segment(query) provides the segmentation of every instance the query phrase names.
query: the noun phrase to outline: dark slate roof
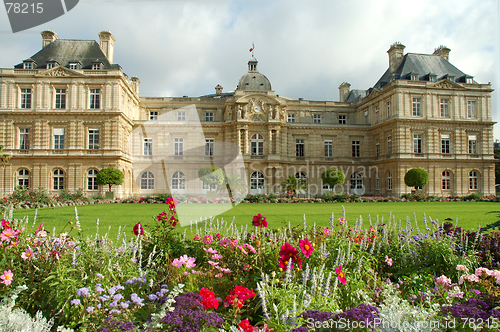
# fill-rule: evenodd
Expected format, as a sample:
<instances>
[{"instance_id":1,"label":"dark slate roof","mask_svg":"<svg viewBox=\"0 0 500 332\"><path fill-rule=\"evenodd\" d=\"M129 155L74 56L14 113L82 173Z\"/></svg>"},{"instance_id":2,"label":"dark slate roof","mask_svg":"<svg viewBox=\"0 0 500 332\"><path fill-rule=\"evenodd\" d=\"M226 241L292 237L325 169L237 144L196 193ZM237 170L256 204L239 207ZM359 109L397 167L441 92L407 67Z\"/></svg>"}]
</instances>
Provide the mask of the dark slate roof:
<instances>
[{"instance_id":1,"label":"dark slate roof","mask_svg":"<svg viewBox=\"0 0 500 332\"><path fill-rule=\"evenodd\" d=\"M348 95L345 101L345 102L354 103L362 99L368 95L368 91L366 90L351 90Z\"/></svg>"},{"instance_id":2,"label":"dark slate roof","mask_svg":"<svg viewBox=\"0 0 500 332\"><path fill-rule=\"evenodd\" d=\"M453 76L455 82L465 82L465 74L439 55L429 54L420 54L408 53L403 58L400 65L393 74L393 79L410 79L410 74L419 74L419 80L429 81L429 74L436 75L437 82L438 81L446 77L446 75ZM389 73L389 68L373 87L379 89L390 82L391 80Z\"/></svg>"},{"instance_id":3,"label":"dark slate roof","mask_svg":"<svg viewBox=\"0 0 500 332\"><path fill-rule=\"evenodd\" d=\"M222 93L220 95L216 94L212 94L201 96L199 97L202 98L211 98L215 99L222 98L220 99L228 98L234 96L234 91L230 92Z\"/></svg>"},{"instance_id":4,"label":"dark slate roof","mask_svg":"<svg viewBox=\"0 0 500 332\"><path fill-rule=\"evenodd\" d=\"M257 72L248 72L242 76L236 89L242 90L255 91L271 91L271 84L266 76Z\"/></svg>"},{"instance_id":5,"label":"dark slate roof","mask_svg":"<svg viewBox=\"0 0 500 332\"><path fill-rule=\"evenodd\" d=\"M121 67L117 64L110 64L107 58L100 48L99 44L93 40L77 40L57 39L43 48L37 53L26 60L33 60L37 64L33 67L45 69L47 62L56 61L62 66L68 67L70 63L80 62L81 69L91 69L94 62L102 62L102 69L120 69ZM24 68L22 63L15 66L15 68Z\"/></svg>"}]
</instances>

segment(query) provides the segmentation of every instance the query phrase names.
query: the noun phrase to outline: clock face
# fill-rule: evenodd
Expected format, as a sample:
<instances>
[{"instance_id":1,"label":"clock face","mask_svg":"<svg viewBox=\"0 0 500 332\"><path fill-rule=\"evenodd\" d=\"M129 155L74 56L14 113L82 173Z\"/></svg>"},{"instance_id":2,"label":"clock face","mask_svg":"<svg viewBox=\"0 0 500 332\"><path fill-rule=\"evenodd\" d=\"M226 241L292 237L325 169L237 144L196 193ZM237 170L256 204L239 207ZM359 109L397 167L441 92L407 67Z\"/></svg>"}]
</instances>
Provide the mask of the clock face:
<instances>
[{"instance_id":1,"label":"clock face","mask_svg":"<svg viewBox=\"0 0 500 332\"><path fill-rule=\"evenodd\" d=\"M261 111L261 110L260 106L255 106L254 109L255 112L257 113Z\"/></svg>"}]
</instances>

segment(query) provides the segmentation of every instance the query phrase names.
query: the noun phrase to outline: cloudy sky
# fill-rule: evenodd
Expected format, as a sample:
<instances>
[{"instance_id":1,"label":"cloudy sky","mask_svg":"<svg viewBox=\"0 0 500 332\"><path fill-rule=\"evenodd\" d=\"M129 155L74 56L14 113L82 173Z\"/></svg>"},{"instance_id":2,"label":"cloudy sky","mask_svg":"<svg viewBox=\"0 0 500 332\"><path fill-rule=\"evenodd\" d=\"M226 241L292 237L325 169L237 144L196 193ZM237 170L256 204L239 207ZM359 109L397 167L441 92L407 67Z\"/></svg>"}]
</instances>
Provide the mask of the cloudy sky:
<instances>
[{"instance_id":1,"label":"cloudy sky","mask_svg":"<svg viewBox=\"0 0 500 332\"><path fill-rule=\"evenodd\" d=\"M499 0L430 0L408 1L384 0L371 1L285 0L220 1L214 0L81 0L76 7L63 16L37 27L13 35L5 11L0 10L0 67L9 68L37 52L41 47L41 31L51 29L64 39L98 39L97 34L103 30L110 30L116 38L114 60L124 68L125 74L141 78L141 96L197 96L214 93L214 87L219 83L227 91L234 90L240 77L247 71L247 62L250 57L249 48L255 44L255 56L259 61L258 69L270 79L274 91L279 95L315 100L338 100L338 86L346 80L354 89L366 89L372 87L388 66L387 49L397 40L406 46L405 52L430 53L441 44L451 48L450 62L480 83L491 83L495 90L493 98L493 115L495 121L500 121L499 99L500 81L499 53L500 39ZM495 138L500 139L500 125L495 125Z\"/></svg>"}]
</instances>

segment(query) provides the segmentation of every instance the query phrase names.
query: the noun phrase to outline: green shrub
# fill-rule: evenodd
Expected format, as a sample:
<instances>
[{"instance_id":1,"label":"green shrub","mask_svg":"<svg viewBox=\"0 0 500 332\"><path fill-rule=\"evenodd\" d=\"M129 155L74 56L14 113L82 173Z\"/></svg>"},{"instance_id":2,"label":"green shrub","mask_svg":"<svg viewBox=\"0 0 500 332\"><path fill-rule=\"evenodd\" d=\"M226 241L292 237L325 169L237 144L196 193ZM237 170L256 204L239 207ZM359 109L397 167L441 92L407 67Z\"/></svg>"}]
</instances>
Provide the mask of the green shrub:
<instances>
[{"instance_id":1,"label":"green shrub","mask_svg":"<svg viewBox=\"0 0 500 332\"><path fill-rule=\"evenodd\" d=\"M422 187L426 185L428 183L429 175L427 171L423 169L419 168L414 168L409 170L406 174L404 178L405 184L410 187Z\"/></svg>"},{"instance_id":2,"label":"green shrub","mask_svg":"<svg viewBox=\"0 0 500 332\"><path fill-rule=\"evenodd\" d=\"M473 193L469 195L464 197L463 198L464 201L470 201L475 200L473 201L478 201L483 197L479 194L477 193Z\"/></svg>"},{"instance_id":3,"label":"green shrub","mask_svg":"<svg viewBox=\"0 0 500 332\"><path fill-rule=\"evenodd\" d=\"M30 200L29 191L27 187L23 186L17 186L13 193L7 197L11 200L25 201Z\"/></svg>"}]
</instances>

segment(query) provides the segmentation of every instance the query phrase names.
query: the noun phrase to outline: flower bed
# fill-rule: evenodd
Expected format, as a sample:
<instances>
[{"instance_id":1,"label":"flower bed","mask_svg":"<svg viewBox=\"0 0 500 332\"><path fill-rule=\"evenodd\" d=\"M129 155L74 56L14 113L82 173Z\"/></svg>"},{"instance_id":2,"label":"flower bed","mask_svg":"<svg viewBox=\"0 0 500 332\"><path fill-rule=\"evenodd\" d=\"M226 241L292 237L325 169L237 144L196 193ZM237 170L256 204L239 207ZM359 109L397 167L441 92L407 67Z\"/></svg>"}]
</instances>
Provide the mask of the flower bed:
<instances>
[{"instance_id":1,"label":"flower bed","mask_svg":"<svg viewBox=\"0 0 500 332\"><path fill-rule=\"evenodd\" d=\"M240 228L228 223L211 221L190 227L191 237L177 232L176 199L164 200L165 211L156 216L154 226L146 228L139 223L133 227L134 238L127 238L121 233L113 240L97 231L95 237L83 239L78 216L58 233L45 230L42 223L2 219L0 238L0 296L4 299L0 307L0 331L19 331L21 327L48 331L52 325L63 331L306 331L316 328L325 330L394 331L497 331L500 325L500 280L498 247L500 232L486 233L468 232L448 223L440 224L429 219L422 230L410 223L403 224L390 220L384 224L363 225L360 221L350 228L344 218L331 219L329 227L321 228L304 224L282 229L268 229L267 218L259 214L248 222L248 227Z\"/></svg>"}]
</instances>

